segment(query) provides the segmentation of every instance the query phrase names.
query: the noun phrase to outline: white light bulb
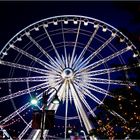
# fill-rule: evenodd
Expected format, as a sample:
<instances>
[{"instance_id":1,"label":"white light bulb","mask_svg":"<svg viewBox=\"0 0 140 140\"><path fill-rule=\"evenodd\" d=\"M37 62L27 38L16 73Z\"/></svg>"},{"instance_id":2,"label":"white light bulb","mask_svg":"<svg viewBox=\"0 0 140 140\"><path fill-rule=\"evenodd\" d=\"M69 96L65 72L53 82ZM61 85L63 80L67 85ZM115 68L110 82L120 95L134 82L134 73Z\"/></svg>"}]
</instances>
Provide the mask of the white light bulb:
<instances>
[{"instance_id":1,"label":"white light bulb","mask_svg":"<svg viewBox=\"0 0 140 140\"><path fill-rule=\"evenodd\" d=\"M135 58L139 55L135 53L133 55L134 59Z\"/></svg>"},{"instance_id":2,"label":"white light bulb","mask_svg":"<svg viewBox=\"0 0 140 140\"><path fill-rule=\"evenodd\" d=\"M68 19L64 19L64 24L68 24Z\"/></svg>"},{"instance_id":3,"label":"white light bulb","mask_svg":"<svg viewBox=\"0 0 140 140\"><path fill-rule=\"evenodd\" d=\"M37 100L36 99L32 99L31 102L32 105L37 105Z\"/></svg>"},{"instance_id":4,"label":"white light bulb","mask_svg":"<svg viewBox=\"0 0 140 140\"><path fill-rule=\"evenodd\" d=\"M87 26L89 21L86 19L84 21L84 25Z\"/></svg>"},{"instance_id":5,"label":"white light bulb","mask_svg":"<svg viewBox=\"0 0 140 140\"><path fill-rule=\"evenodd\" d=\"M35 29L34 27L35 31L39 31L39 27L35 27Z\"/></svg>"},{"instance_id":6,"label":"white light bulb","mask_svg":"<svg viewBox=\"0 0 140 140\"><path fill-rule=\"evenodd\" d=\"M22 38L20 37L17 38L18 41L22 41Z\"/></svg>"},{"instance_id":7,"label":"white light bulb","mask_svg":"<svg viewBox=\"0 0 140 140\"><path fill-rule=\"evenodd\" d=\"M78 19L75 18L73 21L74 24L78 24Z\"/></svg>"},{"instance_id":8,"label":"white light bulb","mask_svg":"<svg viewBox=\"0 0 140 140\"><path fill-rule=\"evenodd\" d=\"M58 22L56 18L53 22L54 25L58 25Z\"/></svg>"},{"instance_id":9,"label":"white light bulb","mask_svg":"<svg viewBox=\"0 0 140 140\"><path fill-rule=\"evenodd\" d=\"M105 26L103 26L102 31L105 32L107 31L107 27Z\"/></svg>"}]
</instances>

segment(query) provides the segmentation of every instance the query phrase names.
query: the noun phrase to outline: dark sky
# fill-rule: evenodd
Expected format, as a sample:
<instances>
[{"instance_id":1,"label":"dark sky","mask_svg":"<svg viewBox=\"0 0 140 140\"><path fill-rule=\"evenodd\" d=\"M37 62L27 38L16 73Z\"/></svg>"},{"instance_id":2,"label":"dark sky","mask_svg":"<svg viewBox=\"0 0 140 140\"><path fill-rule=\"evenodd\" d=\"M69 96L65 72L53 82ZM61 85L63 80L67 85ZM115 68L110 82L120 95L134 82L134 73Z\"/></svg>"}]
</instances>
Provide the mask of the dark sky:
<instances>
[{"instance_id":1,"label":"dark sky","mask_svg":"<svg viewBox=\"0 0 140 140\"><path fill-rule=\"evenodd\" d=\"M125 34L134 42L135 40L136 44L139 44L140 37L140 16L139 18L140 12L140 2L112 2L108 1L108 2L103 1L103 2L99 1L99 2L92 1L86 2L88 1L76 1L78 2L70 1L65 2L63 1L51 1L48 2L46 1L39 2L35 1L29 1L31 2L23 1L21 2L15 1L7 2L0 2L0 50L9 39L19 31L30 24L37 21L47 17L59 15L74 14L88 16L99 19L106 22L119 29Z\"/></svg>"}]
</instances>

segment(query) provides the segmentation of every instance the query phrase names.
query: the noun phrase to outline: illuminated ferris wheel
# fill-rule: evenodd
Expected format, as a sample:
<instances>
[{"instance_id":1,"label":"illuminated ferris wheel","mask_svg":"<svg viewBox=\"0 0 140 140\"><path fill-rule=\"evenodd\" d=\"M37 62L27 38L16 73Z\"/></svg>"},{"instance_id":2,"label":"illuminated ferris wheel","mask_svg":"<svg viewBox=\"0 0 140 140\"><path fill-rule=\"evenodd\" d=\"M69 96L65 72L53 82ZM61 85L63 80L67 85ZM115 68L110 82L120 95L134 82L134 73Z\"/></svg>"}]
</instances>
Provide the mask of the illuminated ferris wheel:
<instances>
[{"instance_id":1,"label":"illuminated ferris wheel","mask_svg":"<svg viewBox=\"0 0 140 140\"><path fill-rule=\"evenodd\" d=\"M32 108L30 101L31 97L36 97L40 102L37 107L41 109L42 92L49 90L47 88L54 87L58 90L57 95L61 102L59 105L51 104L49 101L53 95L53 92L49 93L48 102L48 110L55 110L55 117L57 123L64 126L62 138L67 138L67 128L71 125L76 125L84 129L88 135L94 127L94 123L89 118L89 116L94 118L98 112L98 106L104 105L104 100L107 98L114 98L113 89L121 87L136 87L136 82L129 81L129 74L126 72L133 67L139 67L139 53L136 48L132 43L125 35L115 28L108 24L99 20L92 18L83 16L71 15L65 15L63 16L57 16L41 20L30 25L19 32L4 46L0 52L0 83L1 87L0 102L0 109L3 114L0 121L0 125L6 129L10 125L14 130L18 129L17 135L18 139L27 138L27 134L31 127L32 120L30 116ZM110 111L113 115L125 120L120 114L114 111ZM135 65L128 65L129 58L135 60ZM96 139L94 135L89 135L91 140Z\"/></svg>"}]
</instances>

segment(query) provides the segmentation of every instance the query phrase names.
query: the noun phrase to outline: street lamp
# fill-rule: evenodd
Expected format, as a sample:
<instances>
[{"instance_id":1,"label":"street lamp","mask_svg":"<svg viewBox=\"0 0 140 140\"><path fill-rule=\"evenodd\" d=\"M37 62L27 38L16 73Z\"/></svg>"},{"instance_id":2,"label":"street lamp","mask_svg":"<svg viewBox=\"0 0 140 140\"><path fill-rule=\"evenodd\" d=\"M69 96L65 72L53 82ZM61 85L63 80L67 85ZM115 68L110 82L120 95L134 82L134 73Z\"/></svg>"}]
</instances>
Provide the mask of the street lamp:
<instances>
[{"instance_id":1,"label":"street lamp","mask_svg":"<svg viewBox=\"0 0 140 140\"><path fill-rule=\"evenodd\" d=\"M60 101L57 94L55 94L55 98L54 96L52 103L55 104L59 104L60 102Z\"/></svg>"},{"instance_id":2,"label":"street lamp","mask_svg":"<svg viewBox=\"0 0 140 140\"><path fill-rule=\"evenodd\" d=\"M70 128L68 131L68 134L71 134L72 132L72 130Z\"/></svg>"},{"instance_id":3,"label":"street lamp","mask_svg":"<svg viewBox=\"0 0 140 140\"><path fill-rule=\"evenodd\" d=\"M59 104L60 102L60 101L57 95L58 91L57 92L56 88L52 87L50 88L46 91L43 93L42 102L43 100L42 112L41 125L41 134L40 139L43 139L43 136L44 126L46 118L46 114L44 113L46 113L45 110L47 106L47 97L48 93L50 90L54 90L55 91L55 95L54 93L55 97L52 99L51 103L55 104Z\"/></svg>"},{"instance_id":4,"label":"street lamp","mask_svg":"<svg viewBox=\"0 0 140 140\"><path fill-rule=\"evenodd\" d=\"M32 128L36 129L40 129L41 127L41 134L40 139L43 139L43 135L44 129L48 129L52 127L53 126L51 122L55 121L54 120L54 114L55 110L48 110L47 108L47 104L51 103L55 104L59 104L60 102L60 101L57 94L59 92L53 87L49 87L51 88L47 88L49 89L43 92L42 101L42 110L34 110L33 115ZM33 106L38 106L38 102L37 98L33 96L30 102ZM54 93L52 94L53 96L49 99L51 99L48 103L48 98L49 92ZM55 90L55 94L54 92Z\"/></svg>"},{"instance_id":5,"label":"street lamp","mask_svg":"<svg viewBox=\"0 0 140 140\"><path fill-rule=\"evenodd\" d=\"M38 102L36 98L32 98L34 99L31 99L31 104L33 105L37 105Z\"/></svg>"},{"instance_id":6,"label":"street lamp","mask_svg":"<svg viewBox=\"0 0 140 140\"><path fill-rule=\"evenodd\" d=\"M84 136L85 140L87 140L87 138L86 134L84 130L79 131L84 134Z\"/></svg>"}]
</instances>

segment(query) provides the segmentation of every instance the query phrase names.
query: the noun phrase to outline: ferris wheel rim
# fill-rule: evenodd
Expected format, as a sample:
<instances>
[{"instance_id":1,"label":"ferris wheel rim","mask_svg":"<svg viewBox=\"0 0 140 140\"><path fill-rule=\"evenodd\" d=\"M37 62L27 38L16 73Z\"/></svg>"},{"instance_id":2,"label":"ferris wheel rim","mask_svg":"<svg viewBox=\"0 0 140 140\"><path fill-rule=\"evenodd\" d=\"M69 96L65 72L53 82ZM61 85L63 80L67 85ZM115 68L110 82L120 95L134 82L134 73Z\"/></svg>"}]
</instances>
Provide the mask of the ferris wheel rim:
<instances>
[{"instance_id":1,"label":"ferris wheel rim","mask_svg":"<svg viewBox=\"0 0 140 140\"><path fill-rule=\"evenodd\" d=\"M4 46L2 49L1 51L0 49L0 55L6 47L7 46L8 46L11 41L21 33L27 29L35 25L36 24L43 22L47 20L53 19L56 18L71 17L80 17L78 18L82 17L80 18L86 18L97 21L106 25L114 29L122 35L128 40L129 40L132 45L133 46L135 47L133 43L132 44L131 40L128 39L128 37L117 29L117 28L103 21L92 17L79 15L56 15L58 16L53 16L48 18L44 18L41 20L39 20L27 26L14 35Z\"/></svg>"},{"instance_id":2,"label":"ferris wheel rim","mask_svg":"<svg viewBox=\"0 0 140 140\"><path fill-rule=\"evenodd\" d=\"M42 20L36 22L32 24L31 24L23 29L24 30L19 31L13 38L11 38L1 51L0 54L1 54L6 47L10 44L12 40L18 36L18 35L24 31L27 31L25 30L39 23L41 23L48 20L57 18L72 17L72 18L75 17L84 18L88 19L86 18L93 20L100 21L98 22L103 23L108 26L112 28L113 29L114 29L120 33L127 39L128 39L128 38L124 36L121 32L112 26L102 21L92 18L84 16L70 15L64 15L60 16L56 16L48 18L46 18ZM68 79L72 79L73 75L73 71L71 67L69 67L64 69L63 70L62 75L63 79L67 79L66 78ZM73 84L71 84L71 86L73 89L74 91L74 87L75 88ZM113 51L113 55L115 52L116 51ZM32 62L35 62L36 63L33 59ZM70 75L68 74L67 73L67 72L71 74ZM107 96L107 95L108 94L104 95ZM133 43L132 45L134 46ZM34 65L29 65L32 66ZM98 55L100 55L99 53ZM110 85L109 83L108 85Z\"/></svg>"}]
</instances>

